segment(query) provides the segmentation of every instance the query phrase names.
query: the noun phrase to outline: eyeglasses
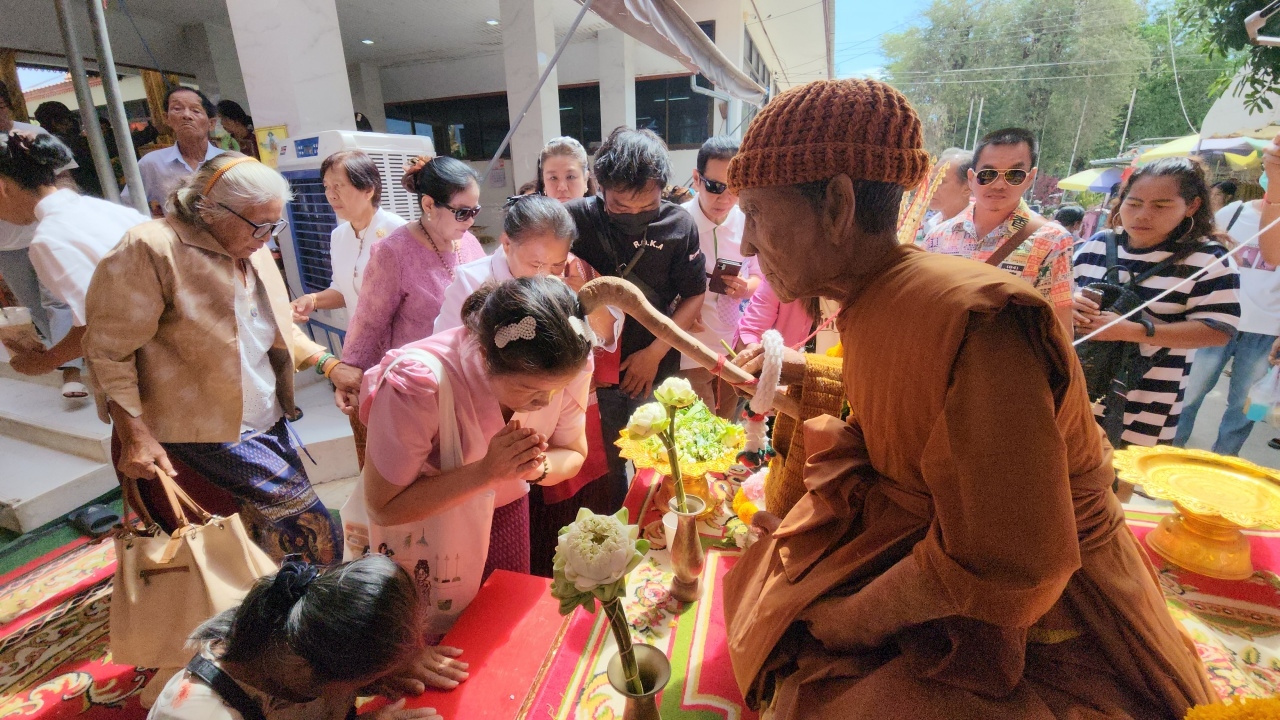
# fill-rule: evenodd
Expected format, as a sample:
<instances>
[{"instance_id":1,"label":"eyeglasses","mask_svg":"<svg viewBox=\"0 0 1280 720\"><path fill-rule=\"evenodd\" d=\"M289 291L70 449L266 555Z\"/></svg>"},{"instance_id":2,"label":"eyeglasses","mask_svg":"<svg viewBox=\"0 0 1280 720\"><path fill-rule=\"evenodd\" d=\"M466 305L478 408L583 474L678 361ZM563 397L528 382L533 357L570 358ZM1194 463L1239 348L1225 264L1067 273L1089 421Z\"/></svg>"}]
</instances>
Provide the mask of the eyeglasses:
<instances>
[{"instance_id":1,"label":"eyeglasses","mask_svg":"<svg viewBox=\"0 0 1280 720\"><path fill-rule=\"evenodd\" d=\"M465 222L474 218L479 214L482 206L478 205L473 207L455 208L442 203L438 206L452 212L457 222Z\"/></svg>"},{"instance_id":2,"label":"eyeglasses","mask_svg":"<svg viewBox=\"0 0 1280 720\"><path fill-rule=\"evenodd\" d=\"M997 170L995 169L983 169L975 172L975 176L979 185L985 186L990 184L1003 175L1006 182L1011 186L1019 186L1023 184L1029 175L1028 170L1018 169Z\"/></svg>"},{"instance_id":3,"label":"eyeglasses","mask_svg":"<svg viewBox=\"0 0 1280 720\"><path fill-rule=\"evenodd\" d=\"M260 239L269 236L274 239L287 227L289 221L282 219L274 222L262 223L256 223L250 220L223 203L217 203L223 208L248 224L254 227L253 238Z\"/></svg>"},{"instance_id":4,"label":"eyeglasses","mask_svg":"<svg viewBox=\"0 0 1280 720\"><path fill-rule=\"evenodd\" d=\"M705 190L710 194L719 195L723 193L727 190L728 186L726 182L711 180L704 177L702 180Z\"/></svg>"}]
</instances>

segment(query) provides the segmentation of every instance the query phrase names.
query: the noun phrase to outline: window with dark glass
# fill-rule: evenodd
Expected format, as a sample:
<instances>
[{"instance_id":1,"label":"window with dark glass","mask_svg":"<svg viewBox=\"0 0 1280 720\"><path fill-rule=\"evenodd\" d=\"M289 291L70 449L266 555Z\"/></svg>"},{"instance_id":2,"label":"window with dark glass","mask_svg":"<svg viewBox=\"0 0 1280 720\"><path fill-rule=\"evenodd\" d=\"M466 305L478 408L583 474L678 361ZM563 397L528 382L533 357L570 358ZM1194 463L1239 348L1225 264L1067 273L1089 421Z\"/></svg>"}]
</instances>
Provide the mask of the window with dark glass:
<instances>
[{"instance_id":1,"label":"window with dark glass","mask_svg":"<svg viewBox=\"0 0 1280 720\"><path fill-rule=\"evenodd\" d=\"M386 106L389 132L427 136L433 139L437 154L473 161L487 160L493 156L510 127L509 123L506 94L498 94L463 98L391 105ZM502 156L510 157L509 146Z\"/></svg>"},{"instance_id":2,"label":"window with dark glass","mask_svg":"<svg viewBox=\"0 0 1280 720\"><path fill-rule=\"evenodd\" d=\"M559 102L561 134L575 138L585 146L601 141L600 99L599 84L576 87L563 87L559 89Z\"/></svg>"},{"instance_id":3,"label":"window with dark glass","mask_svg":"<svg viewBox=\"0 0 1280 720\"><path fill-rule=\"evenodd\" d=\"M664 139L671 149L696 149L712 134L714 105L712 97L695 93L690 86L690 75L636 81L636 111L638 127L650 129ZM714 41L715 33L715 21L697 23L707 36ZM702 87L711 88L710 82L700 74L696 81Z\"/></svg>"}]
</instances>

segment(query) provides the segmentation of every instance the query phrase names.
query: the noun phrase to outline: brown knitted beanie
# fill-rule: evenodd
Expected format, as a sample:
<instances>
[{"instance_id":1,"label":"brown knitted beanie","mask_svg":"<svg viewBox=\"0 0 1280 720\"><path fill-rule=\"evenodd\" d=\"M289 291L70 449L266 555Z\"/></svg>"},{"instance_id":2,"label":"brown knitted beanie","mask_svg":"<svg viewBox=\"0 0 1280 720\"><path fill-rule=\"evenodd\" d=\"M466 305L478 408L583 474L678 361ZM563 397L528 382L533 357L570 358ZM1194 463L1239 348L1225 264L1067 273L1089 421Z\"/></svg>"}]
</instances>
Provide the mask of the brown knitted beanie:
<instances>
[{"instance_id":1,"label":"brown knitted beanie","mask_svg":"<svg viewBox=\"0 0 1280 720\"><path fill-rule=\"evenodd\" d=\"M729 186L735 191L750 188L800 184L829 179L842 173L854 180L882 181L908 187L916 186L929 171L930 159L923 147L920 119L905 97L891 86L874 80L847 79L815 81L786 91L769 102L753 120L729 169Z\"/></svg>"}]
</instances>

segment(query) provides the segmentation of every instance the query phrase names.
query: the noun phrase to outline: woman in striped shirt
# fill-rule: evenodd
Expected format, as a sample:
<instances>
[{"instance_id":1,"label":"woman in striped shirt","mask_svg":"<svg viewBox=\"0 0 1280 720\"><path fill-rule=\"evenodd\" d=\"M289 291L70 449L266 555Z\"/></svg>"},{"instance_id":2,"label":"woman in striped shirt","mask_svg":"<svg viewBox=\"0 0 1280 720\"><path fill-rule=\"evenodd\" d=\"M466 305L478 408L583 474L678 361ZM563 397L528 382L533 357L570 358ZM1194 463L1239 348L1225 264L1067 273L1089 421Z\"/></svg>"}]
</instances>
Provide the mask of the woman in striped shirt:
<instances>
[{"instance_id":1,"label":"woman in striped shirt","mask_svg":"<svg viewBox=\"0 0 1280 720\"><path fill-rule=\"evenodd\" d=\"M1216 233L1203 166L1188 158L1167 158L1137 170L1122 191L1112 230L1100 232L1079 248L1073 265L1077 288L1102 280L1107 268L1107 240L1114 240L1122 284L1140 275L1191 244L1195 248L1185 258L1164 268L1132 289L1146 302L1168 289L1174 290L1145 310L1099 335L1095 340L1139 342L1143 356L1152 357L1164 349L1170 349L1125 397L1123 443L1147 446L1173 441L1188 375L1196 348L1224 346L1236 332L1240 311L1238 299L1239 277L1234 261L1225 257L1227 249ZM1116 313L1104 312L1078 289L1074 299L1074 322L1077 333L1083 336L1117 319ZM1192 283L1183 281L1206 266L1208 271Z\"/></svg>"}]
</instances>

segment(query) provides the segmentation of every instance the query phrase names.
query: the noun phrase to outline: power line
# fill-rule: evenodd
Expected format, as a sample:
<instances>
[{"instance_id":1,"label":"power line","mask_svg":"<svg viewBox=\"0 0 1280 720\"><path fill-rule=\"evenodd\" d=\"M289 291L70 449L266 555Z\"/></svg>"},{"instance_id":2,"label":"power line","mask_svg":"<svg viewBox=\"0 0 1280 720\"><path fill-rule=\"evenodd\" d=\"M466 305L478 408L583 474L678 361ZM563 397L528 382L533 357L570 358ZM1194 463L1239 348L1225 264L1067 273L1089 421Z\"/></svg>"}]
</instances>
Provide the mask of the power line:
<instances>
[{"instance_id":1,"label":"power line","mask_svg":"<svg viewBox=\"0 0 1280 720\"><path fill-rule=\"evenodd\" d=\"M1163 59L1163 56L1155 56L1151 57L1124 57L1109 59L1066 61L1059 62L1004 66L962 68L946 70L922 71L900 71L893 73L897 75L937 75L947 73L960 73L986 71L1013 70L1031 68L1076 65L1092 65L1136 61L1153 61ZM1195 57L1188 55L1183 58Z\"/></svg>"},{"instance_id":2,"label":"power line","mask_svg":"<svg viewBox=\"0 0 1280 720\"><path fill-rule=\"evenodd\" d=\"M891 72L886 82L896 87L962 84L975 84L992 83L1048 81L1095 78L1120 77L1132 77L1144 74L1146 70L1140 70L1126 73L1113 73L1058 76L1019 77L984 79L940 80L924 80L901 82L894 82ZM1196 70L1182 70L1180 74L1199 73L1210 73L1217 74L1221 71L1214 69L1200 69ZM799 78L812 77L825 77L825 73L800 73L795 76Z\"/></svg>"},{"instance_id":3,"label":"power line","mask_svg":"<svg viewBox=\"0 0 1280 720\"><path fill-rule=\"evenodd\" d=\"M760 17L757 10L757 16L758 20L754 22L746 23L747 25L756 24L762 24L767 20L772 20L809 9L823 5L826 0L819 0L819 2L815 2L809 5L805 5L779 14L772 15L767 18Z\"/></svg>"},{"instance_id":4,"label":"power line","mask_svg":"<svg viewBox=\"0 0 1280 720\"><path fill-rule=\"evenodd\" d=\"M1184 102L1179 79L1174 48L1171 25L1171 15L1166 13L1166 19L1173 75L1179 101L1183 115L1193 133L1199 134L1199 131L1191 121Z\"/></svg>"}]
</instances>

